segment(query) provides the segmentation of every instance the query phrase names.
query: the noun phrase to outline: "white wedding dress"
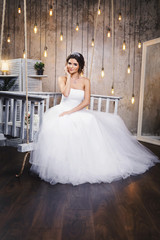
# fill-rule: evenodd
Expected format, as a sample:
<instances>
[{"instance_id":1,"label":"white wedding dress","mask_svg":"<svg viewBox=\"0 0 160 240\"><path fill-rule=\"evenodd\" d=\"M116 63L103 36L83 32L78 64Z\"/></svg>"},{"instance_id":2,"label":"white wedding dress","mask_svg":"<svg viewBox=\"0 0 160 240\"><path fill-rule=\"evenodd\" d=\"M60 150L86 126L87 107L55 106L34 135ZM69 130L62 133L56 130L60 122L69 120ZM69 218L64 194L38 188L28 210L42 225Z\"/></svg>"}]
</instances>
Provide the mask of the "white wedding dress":
<instances>
[{"instance_id":1,"label":"white wedding dress","mask_svg":"<svg viewBox=\"0 0 160 240\"><path fill-rule=\"evenodd\" d=\"M126 127L122 119L118 116L113 114L93 111L85 109L76 112L59 118L59 114L63 112L71 109L79 105L84 98L84 91L71 88L69 96L67 97L62 96L61 103L49 109L44 115L43 122L39 131L38 138L35 148L31 155L30 161L32 165L31 170L38 174L40 178L53 184L60 183L69 183L76 185L87 182L91 183L110 182L133 175L143 173L157 162L159 162L158 158L147 149L140 144L131 134Z\"/></svg>"}]
</instances>

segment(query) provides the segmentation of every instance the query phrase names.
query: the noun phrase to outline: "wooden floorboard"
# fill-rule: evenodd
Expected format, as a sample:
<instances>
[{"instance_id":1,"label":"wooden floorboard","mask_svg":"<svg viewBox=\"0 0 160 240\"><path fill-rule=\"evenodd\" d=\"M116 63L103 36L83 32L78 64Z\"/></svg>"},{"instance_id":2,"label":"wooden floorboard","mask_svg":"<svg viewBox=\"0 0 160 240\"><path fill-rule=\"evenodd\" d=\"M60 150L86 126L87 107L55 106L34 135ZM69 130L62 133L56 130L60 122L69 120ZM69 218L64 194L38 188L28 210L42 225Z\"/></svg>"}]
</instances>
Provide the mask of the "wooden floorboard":
<instances>
[{"instance_id":1,"label":"wooden floorboard","mask_svg":"<svg viewBox=\"0 0 160 240\"><path fill-rule=\"evenodd\" d=\"M160 240L160 164L158 164L142 175L132 176L124 180L116 181L110 184L85 184L77 186L59 184L53 185L48 184L29 172L30 164L27 163L24 173L20 179L15 178L15 174L19 172L24 154L16 151L16 149L7 147L1 147L0 152L0 240L93 240ZM153 145L146 144L153 152L159 156L160 148Z\"/></svg>"}]
</instances>

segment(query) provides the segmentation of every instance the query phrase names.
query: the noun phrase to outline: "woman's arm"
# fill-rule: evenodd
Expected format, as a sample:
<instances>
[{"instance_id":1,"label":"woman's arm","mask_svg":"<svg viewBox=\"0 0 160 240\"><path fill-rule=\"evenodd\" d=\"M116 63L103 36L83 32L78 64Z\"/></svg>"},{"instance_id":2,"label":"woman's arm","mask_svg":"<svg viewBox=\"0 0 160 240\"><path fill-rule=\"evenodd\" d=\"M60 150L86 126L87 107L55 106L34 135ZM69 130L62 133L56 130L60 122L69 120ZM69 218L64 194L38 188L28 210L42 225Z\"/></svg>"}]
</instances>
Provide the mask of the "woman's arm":
<instances>
[{"instance_id":1,"label":"woman's arm","mask_svg":"<svg viewBox=\"0 0 160 240\"><path fill-rule=\"evenodd\" d=\"M72 109L68 111L62 113L58 116L64 116L64 115L73 113L80 110L84 108L90 104L90 81L89 79L85 79L85 88L84 99L79 105Z\"/></svg>"},{"instance_id":2,"label":"woman's arm","mask_svg":"<svg viewBox=\"0 0 160 240\"><path fill-rule=\"evenodd\" d=\"M66 81L66 77L59 77L58 80L59 85L61 93L66 97L68 97L70 92L71 84L71 80L70 82L71 77L67 70L67 66L65 66L65 71L67 74L67 79Z\"/></svg>"}]
</instances>

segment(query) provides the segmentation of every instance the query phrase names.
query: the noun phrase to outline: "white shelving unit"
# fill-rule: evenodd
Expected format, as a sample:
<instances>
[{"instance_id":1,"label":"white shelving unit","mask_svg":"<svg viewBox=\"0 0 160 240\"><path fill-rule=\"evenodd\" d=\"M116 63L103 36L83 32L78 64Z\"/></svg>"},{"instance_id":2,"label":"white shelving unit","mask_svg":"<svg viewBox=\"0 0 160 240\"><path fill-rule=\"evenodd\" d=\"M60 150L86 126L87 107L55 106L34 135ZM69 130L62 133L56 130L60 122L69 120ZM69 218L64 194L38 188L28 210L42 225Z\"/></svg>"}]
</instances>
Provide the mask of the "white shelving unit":
<instances>
[{"instance_id":1,"label":"white shelving unit","mask_svg":"<svg viewBox=\"0 0 160 240\"><path fill-rule=\"evenodd\" d=\"M47 78L47 75L28 75L28 77L39 78Z\"/></svg>"},{"instance_id":2,"label":"white shelving unit","mask_svg":"<svg viewBox=\"0 0 160 240\"><path fill-rule=\"evenodd\" d=\"M11 77L18 77L18 75L0 75L0 76L1 79L9 77L13 78Z\"/></svg>"},{"instance_id":3,"label":"white shelving unit","mask_svg":"<svg viewBox=\"0 0 160 240\"><path fill-rule=\"evenodd\" d=\"M25 91L26 86L25 83L25 59L21 58L17 59L15 59L5 60L8 62L9 68L9 75L0 75L0 79L6 78L9 77L15 77L17 78L15 83L14 90L15 91ZM43 78L47 78L47 75L37 75L37 71L35 70L34 66L36 62L41 62L41 60L27 59L28 73L28 91L31 92L42 92L42 80Z\"/></svg>"}]
</instances>

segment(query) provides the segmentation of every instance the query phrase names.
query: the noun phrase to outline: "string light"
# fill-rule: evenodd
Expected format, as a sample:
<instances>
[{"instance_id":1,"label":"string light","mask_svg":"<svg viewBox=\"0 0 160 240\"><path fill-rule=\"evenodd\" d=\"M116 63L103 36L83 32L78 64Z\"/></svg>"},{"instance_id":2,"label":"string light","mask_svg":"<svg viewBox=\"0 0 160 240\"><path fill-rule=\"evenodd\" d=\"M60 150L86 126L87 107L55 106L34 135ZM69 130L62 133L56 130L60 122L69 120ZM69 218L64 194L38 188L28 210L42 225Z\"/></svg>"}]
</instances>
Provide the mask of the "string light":
<instances>
[{"instance_id":1,"label":"string light","mask_svg":"<svg viewBox=\"0 0 160 240\"><path fill-rule=\"evenodd\" d=\"M34 33L36 34L38 30L37 25L35 22L34 29Z\"/></svg>"},{"instance_id":2,"label":"string light","mask_svg":"<svg viewBox=\"0 0 160 240\"><path fill-rule=\"evenodd\" d=\"M98 12L97 12L99 16L101 14L101 10L99 6Z\"/></svg>"},{"instance_id":3,"label":"string light","mask_svg":"<svg viewBox=\"0 0 160 240\"><path fill-rule=\"evenodd\" d=\"M49 14L49 16L53 16L53 9L52 5L50 5Z\"/></svg>"},{"instance_id":4,"label":"string light","mask_svg":"<svg viewBox=\"0 0 160 240\"><path fill-rule=\"evenodd\" d=\"M122 47L123 50L126 50L126 46L125 37L125 27L126 13L126 0L125 1L125 8L124 21L124 39Z\"/></svg>"},{"instance_id":5,"label":"string light","mask_svg":"<svg viewBox=\"0 0 160 240\"><path fill-rule=\"evenodd\" d=\"M44 48L44 57L47 57L48 55L47 51L48 49L46 45Z\"/></svg>"},{"instance_id":6,"label":"string light","mask_svg":"<svg viewBox=\"0 0 160 240\"><path fill-rule=\"evenodd\" d=\"M8 0L8 30L7 39L7 43L10 43L11 42L10 31L10 25L9 21L10 13L10 0Z\"/></svg>"},{"instance_id":7,"label":"string light","mask_svg":"<svg viewBox=\"0 0 160 240\"><path fill-rule=\"evenodd\" d=\"M101 74L101 76L103 79L105 74L104 73L104 67L102 67Z\"/></svg>"},{"instance_id":8,"label":"string light","mask_svg":"<svg viewBox=\"0 0 160 240\"><path fill-rule=\"evenodd\" d=\"M26 58L26 54L24 49L23 51L23 56L24 60Z\"/></svg>"},{"instance_id":9,"label":"string light","mask_svg":"<svg viewBox=\"0 0 160 240\"><path fill-rule=\"evenodd\" d=\"M131 103L134 104L135 103L135 99L134 94L132 94Z\"/></svg>"},{"instance_id":10,"label":"string light","mask_svg":"<svg viewBox=\"0 0 160 240\"><path fill-rule=\"evenodd\" d=\"M111 36L111 32L110 28L108 28L107 35L108 38L112 37Z\"/></svg>"},{"instance_id":11,"label":"string light","mask_svg":"<svg viewBox=\"0 0 160 240\"><path fill-rule=\"evenodd\" d=\"M60 39L61 43L63 40L63 30L62 32L63 24L63 0L61 0L61 26Z\"/></svg>"},{"instance_id":12,"label":"string light","mask_svg":"<svg viewBox=\"0 0 160 240\"><path fill-rule=\"evenodd\" d=\"M118 19L120 22L122 20L122 16L120 12L119 14Z\"/></svg>"},{"instance_id":13,"label":"string light","mask_svg":"<svg viewBox=\"0 0 160 240\"><path fill-rule=\"evenodd\" d=\"M139 22L139 36L138 47L140 50L141 46L141 42L140 38L141 40L140 36L141 22L141 0L140 1L140 7L139 12L140 10L139 15L140 15Z\"/></svg>"},{"instance_id":14,"label":"string light","mask_svg":"<svg viewBox=\"0 0 160 240\"><path fill-rule=\"evenodd\" d=\"M103 6L104 11L103 9L103 40L102 55L102 67L101 72L101 76L103 79L105 74L104 71L104 36L105 22L105 0L103 2L104 5Z\"/></svg>"},{"instance_id":15,"label":"string light","mask_svg":"<svg viewBox=\"0 0 160 240\"><path fill-rule=\"evenodd\" d=\"M37 7L36 0L35 1L35 18L34 31L35 35L38 31L38 29L36 21Z\"/></svg>"},{"instance_id":16,"label":"string light","mask_svg":"<svg viewBox=\"0 0 160 240\"><path fill-rule=\"evenodd\" d=\"M91 46L94 47L94 38L92 38Z\"/></svg>"},{"instance_id":17,"label":"string light","mask_svg":"<svg viewBox=\"0 0 160 240\"><path fill-rule=\"evenodd\" d=\"M48 56L48 49L46 43L46 30L47 18L47 14L48 16L47 11L47 7L48 3L47 0L46 1L46 8L45 21L45 45L43 54L45 58Z\"/></svg>"},{"instance_id":18,"label":"string light","mask_svg":"<svg viewBox=\"0 0 160 240\"><path fill-rule=\"evenodd\" d=\"M130 74L131 72L130 64L128 64L127 73Z\"/></svg>"},{"instance_id":19,"label":"string light","mask_svg":"<svg viewBox=\"0 0 160 240\"><path fill-rule=\"evenodd\" d=\"M21 9L20 0L19 0L18 9L18 14L21 14Z\"/></svg>"},{"instance_id":20,"label":"string light","mask_svg":"<svg viewBox=\"0 0 160 240\"><path fill-rule=\"evenodd\" d=\"M77 23L75 30L78 31L79 31L79 24Z\"/></svg>"},{"instance_id":21,"label":"string light","mask_svg":"<svg viewBox=\"0 0 160 240\"><path fill-rule=\"evenodd\" d=\"M122 49L125 50L126 50L126 46L125 39L123 42Z\"/></svg>"},{"instance_id":22,"label":"string light","mask_svg":"<svg viewBox=\"0 0 160 240\"><path fill-rule=\"evenodd\" d=\"M135 3L135 9L134 20L135 18L134 25L134 49L133 64L133 79L132 94L131 103L134 104L135 103L134 88L135 73L135 40L136 36L135 38L136 34L136 0Z\"/></svg>"},{"instance_id":23,"label":"string light","mask_svg":"<svg viewBox=\"0 0 160 240\"><path fill-rule=\"evenodd\" d=\"M94 0L92 0L92 10L93 14L92 12L93 16L93 24L92 33L92 37L91 46L94 47Z\"/></svg>"},{"instance_id":24,"label":"string light","mask_svg":"<svg viewBox=\"0 0 160 240\"><path fill-rule=\"evenodd\" d=\"M120 1L120 11L118 16L118 20L121 21L122 20L121 7L121 0Z\"/></svg>"},{"instance_id":25,"label":"string light","mask_svg":"<svg viewBox=\"0 0 160 240\"><path fill-rule=\"evenodd\" d=\"M139 39L138 43L138 47L140 50L141 46L141 41Z\"/></svg>"},{"instance_id":26,"label":"string light","mask_svg":"<svg viewBox=\"0 0 160 240\"><path fill-rule=\"evenodd\" d=\"M11 41L10 34L8 34L7 37L7 43L10 43Z\"/></svg>"},{"instance_id":27,"label":"string light","mask_svg":"<svg viewBox=\"0 0 160 240\"><path fill-rule=\"evenodd\" d=\"M109 27L107 29L107 37L110 38L111 36L110 22L110 11L111 7L110 4L110 0L109 1L109 8L108 9L109 13L108 11L109 21Z\"/></svg>"},{"instance_id":28,"label":"string light","mask_svg":"<svg viewBox=\"0 0 160 240\"><path fill-rule=\"evenodd\" d=\"M111 93L113 96L114 92L114 86L112 85Z\"/></svg>"},{"instance_id":29,"label":"string light","mask_svg":"<svg viewBox=\"0 0 160 240\"><path fill-rule=\"evenodd\" d=\"M61 31L60 36L60 41L63 41L63 33Z\"/></svg>"},{"instance_id":30,"label":"string light","mask_svg":"<svg viewBox=\"0 0 160 240\"><path fill-rule=\"evenodd\" d=\"M131 73L130 60L130 43L131 29L131 0L129 0L130 5L129 18L129 46L128 59L128 64L127 73L130 74Z\"/></svg>"},{"instance_id":31,"label":"string light","mask_svg":"<svg viewBox=\"0 0 160 240\"><path fill-rule=\"evenodd\" d=\"M78 0L77 1L77 22L75 30L78 32L79 31L79 27L78 16L79 15L78 12Z\"/></svg>"}]
</instances>

